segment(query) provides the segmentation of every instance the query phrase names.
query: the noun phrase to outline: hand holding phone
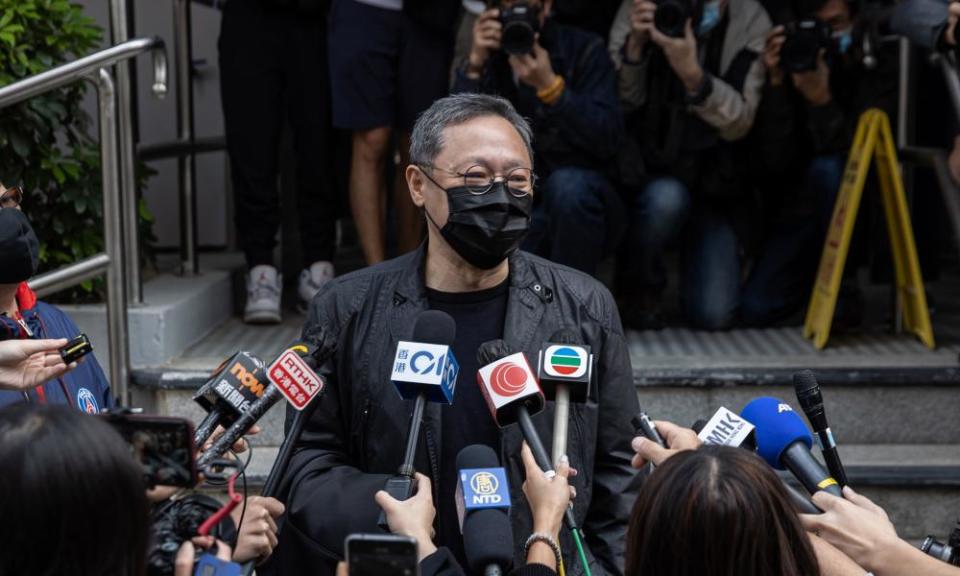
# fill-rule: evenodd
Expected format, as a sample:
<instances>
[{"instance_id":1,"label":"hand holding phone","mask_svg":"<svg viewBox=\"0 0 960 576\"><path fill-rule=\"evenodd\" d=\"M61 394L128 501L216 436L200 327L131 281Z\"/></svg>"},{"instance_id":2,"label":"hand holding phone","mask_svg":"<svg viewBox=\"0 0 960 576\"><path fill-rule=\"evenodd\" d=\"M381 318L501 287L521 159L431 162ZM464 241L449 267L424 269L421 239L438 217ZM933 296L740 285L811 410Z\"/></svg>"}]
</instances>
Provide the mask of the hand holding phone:
<instances>
[{"instance_id":1,"label":"hand holding phone","mask_svg":"<svg viewBox=\"0 0 960 576\"><path fill-rule=\"evenodd\" d=\"M403 536L383 534L354 534L347 537L345 543L348 568L350 576L419 576L419 565L417 559L417 544L414 538Z\"/></svg>"}]
</instances>

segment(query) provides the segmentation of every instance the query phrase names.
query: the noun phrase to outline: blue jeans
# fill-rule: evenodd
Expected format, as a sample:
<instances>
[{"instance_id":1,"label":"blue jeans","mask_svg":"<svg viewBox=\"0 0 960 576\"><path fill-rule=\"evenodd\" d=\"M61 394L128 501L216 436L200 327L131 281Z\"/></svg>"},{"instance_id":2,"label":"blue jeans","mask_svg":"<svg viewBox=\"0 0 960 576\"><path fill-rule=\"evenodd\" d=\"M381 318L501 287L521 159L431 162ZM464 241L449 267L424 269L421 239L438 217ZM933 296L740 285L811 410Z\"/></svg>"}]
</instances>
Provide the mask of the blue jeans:
<instances>
[{"instance_id":1,"label":"blue jeans","mask_svg":"<svg viewBox=\"0 0 960 576\"><path fill-rule=\"evenodd\" d=\"M745 325L764 326L783 319L800 309L808 302L835 202L842 181L844 162L841 156L816 157L808 169L806 177L807 196L810 206L806 212L781 219L774 228L775 232L765 239L764 246L743 289L741 300L741 320Z\"/></svg>"},{"instance_id":2,"label":"blue jeans","mask_svg":"<svg viewBox=\"0 0 960 576\"><path fill-rule=\"evenodd\" d=\"M598 171L576 167L565 167L552 172L538 192L542 197L534 211L530 232L524 242L523 248L560 264L566 265L590 274L595 274L599 261L616 247L625 227L625 220L622 202L613 187L604 175Z\"/></svg>"},{"instance_id":3,"label":"blue jeans","mask_svg":"<svg viewBox=\"0 0 960 576\"><path fill-rule=\"evenodd\" d=\"M656 293L661 292L667 283L662 254L671 243L681 242L681 307L688 322L695 328L713 330L730 328L739 320L750 325L766 325L791 314L806 302L822 248L824 236L843 174L843 161L837 156L816 158L808 169L806 187L811 206L805 213L784 218L775 228L776 232L767 239L746 283L741 287L742 265L739 240L730 219L723 213L707 206L693 205L690 193L680 181L672 178L655 179L635 198L633 220L624 270L629 283L639 290Z\"/></svg>"}]
</instances>

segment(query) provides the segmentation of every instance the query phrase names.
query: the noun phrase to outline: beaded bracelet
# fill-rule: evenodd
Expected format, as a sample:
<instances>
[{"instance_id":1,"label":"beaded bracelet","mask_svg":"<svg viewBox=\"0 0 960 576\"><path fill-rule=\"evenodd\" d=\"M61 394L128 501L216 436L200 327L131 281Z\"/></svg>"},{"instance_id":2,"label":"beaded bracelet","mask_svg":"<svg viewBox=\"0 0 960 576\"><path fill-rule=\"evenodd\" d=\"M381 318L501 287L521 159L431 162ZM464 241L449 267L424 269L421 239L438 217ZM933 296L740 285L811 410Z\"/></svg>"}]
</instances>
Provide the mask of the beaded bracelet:
<instances>
[{"instance_id":1,"label":"beaded bracelet","mask_svg":"<svg viewBox=\"0 0 960 576\"><path fill-rule=\"evenodd\" d=\"M525 557L529 554L529 550L532 545L537 542L542 542L548 545L554 552L558 569L561 566L562 560L561 550L559 545L553 537L544 533L535 532L530 535L525 543L524 552Z\"/></svg>"}]
</instances>

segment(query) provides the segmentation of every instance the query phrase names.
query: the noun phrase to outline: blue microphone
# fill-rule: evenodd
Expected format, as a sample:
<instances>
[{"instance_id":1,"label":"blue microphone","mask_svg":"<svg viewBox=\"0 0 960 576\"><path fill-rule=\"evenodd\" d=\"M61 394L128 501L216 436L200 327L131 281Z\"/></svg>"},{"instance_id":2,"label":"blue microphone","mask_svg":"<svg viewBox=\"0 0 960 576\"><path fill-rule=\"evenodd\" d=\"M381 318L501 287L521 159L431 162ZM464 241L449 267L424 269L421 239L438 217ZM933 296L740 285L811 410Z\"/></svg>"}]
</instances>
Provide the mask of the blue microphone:
<instances>
[{"instance_id":1,"label":"blue microphone","mask_svg":"<svg viewBox=\"0 0 960 576\"><path fill-rule=\"evenodd\" d=\"M811 494L821 490L842 498L842 492L837 482L813 456L810 450L813 443L813 438L801 419L786 402L772 397L763 397L752 400L741 412L741 416L755 425L757 453L772 466L779 470L788 469Z\"/></svg>"},{"instance_id":2,"label":"blue microphone","mask_svg":"<svg viewBox=\"0 0 960 576\"><path fill-rule=\"evenodd\" d=\"M456 494L456 504L468 567L472 573L490 576L508 573L513 560L513 534L509 516L511 503L507 476L494 450L487 445L471 445L462 449L457 456L456 463L459 477Z\"/></svg>"}]
</instances>

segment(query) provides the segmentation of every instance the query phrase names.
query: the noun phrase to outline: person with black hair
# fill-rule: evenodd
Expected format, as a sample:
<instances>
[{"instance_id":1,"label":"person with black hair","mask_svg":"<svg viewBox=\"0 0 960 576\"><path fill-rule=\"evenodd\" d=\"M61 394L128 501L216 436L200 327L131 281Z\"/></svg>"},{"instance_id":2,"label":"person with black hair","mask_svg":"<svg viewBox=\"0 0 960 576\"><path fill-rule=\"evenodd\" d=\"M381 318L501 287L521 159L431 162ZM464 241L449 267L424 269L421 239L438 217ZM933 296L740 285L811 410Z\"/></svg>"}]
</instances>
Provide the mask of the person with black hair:
<instances>
[{"instance_id":1,"label":"person with black hair","mask_svg":"<svg viewBox=\"0 0 960 576\"><path fill-rule=\"evenodd\" d=\"M524 249L553 261L594 275L601 260L616 249L626 225L622 202L607 174L622 138L623 126L616 91L616 75L600 36L556 21L550 16L554 0L489 0L487 9L474 22L469 55L457 66L453 92L470 92L501 95L510 101L524 117L529 118L534 131L535 163L539 177L537 198L530 232L523 245ZM507 45L504 35L503 13L526 9L531 44L526 53L518 53L522 48Z\"/></svg>"},{"instance_id":2,"label":"person with black hair","mask_svg":"<svg viewBox=\"0 0 960 576\"><path fill-rule=\"evenodd\" d=\"M691 2L692 12L671 30L655 25L658 4L650 0L624 0L611 31L610 46L623 46L618 50L620 99L627 117L628 140L621 155L621 177L632 198L631 224L621 255L619 284L625 325L641 329L662 327L661 302L667 279L662 255L670 243L681 242L681 306L687 321L698 329L724 329L735 323L740 290L740 222L747 213L743 183L747 160L739 144L752 127L765 80L761 53L765 34L771 26L769 17L757 0L712 0Z\"/></svg>"},{"instance_id":3,"label":"person with black hair","mask_svg":"<svg viewBox=\"0 0 960 576\"><path fill-rule=\"evenodd\" d=\"M818 51L810 69L798 70L796 58L783 55L788 33L784 25L777 26L768 33L763 57L768 78L756 123L751 181L761 199L762 217L755 219L760 246L751 275L744 286L741 301L741 319L746 325L761 326L780 321L800 311L806 305L840 185L847 156L860 115L871 107L886 111L893 125L897 94L897 67L896 46L879 46L875 68L865 66L860 44L854 41L859 21L855 4L844 0L799 0L794 11L797 17L828 28L828 43ZM853 273L861 257L856 242L850 258L849 273L842 286L836 321L839 326L854 326L862 322L862 304ZM781 20L788 23L790 16L785 13Z\"/></svg>"},{"instance_id":4,"label":"person with black hair","mask_svg":"<svg viewBox=\"0 0 960 576\"><path fill-rule=\"evenodd\" d=\"M143 473L124 440L105 421L62 406L41 406L18 404L0 410L0 513L5 520L0 524L0 541L5 552L0 554L0 576L51 576L68 574L79 576L138 576L144 574L149 533L147 500L144 489Z\"/></svg>"}]
</instances>

